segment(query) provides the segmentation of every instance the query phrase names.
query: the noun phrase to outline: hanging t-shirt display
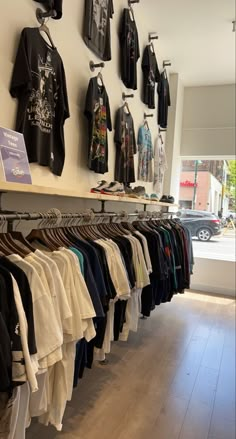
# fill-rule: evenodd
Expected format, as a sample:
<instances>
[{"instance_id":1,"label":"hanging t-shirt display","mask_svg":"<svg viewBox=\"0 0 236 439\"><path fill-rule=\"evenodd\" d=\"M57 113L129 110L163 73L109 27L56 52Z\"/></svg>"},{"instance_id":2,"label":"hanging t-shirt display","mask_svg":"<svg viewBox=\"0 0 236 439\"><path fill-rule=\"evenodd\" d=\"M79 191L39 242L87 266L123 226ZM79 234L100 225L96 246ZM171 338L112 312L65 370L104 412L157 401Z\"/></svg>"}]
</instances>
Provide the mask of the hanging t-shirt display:
<instances>
[{"instance_id":1,"label":"hanging t-shirt display","mask_svg":"<svg viewBox=\"0 0 236 439\"><path fill-rule=\"evenodd\" d=\"M154 156L154 191L159 195L161 195L163 190L163 185L165 173L168 167L167 165L167 161L166 156L164 143L161 135L159 135L155 143Z\"/></svg>"},{"instance_id":2,"label":"hanging t-shirt display","mask_svg":"<svg viewBox=\"0 0 236 439\"><path fill-rule=\"evenodd\" d=\"M115 175L115 180L125 184L135 182L134 161L134 154L136 154L136 143L134 127L133 119L131 113L125 112L124 107L120 107L116 113L115 128L115 136L116 152Z\"/></svg>"},{"instance_id":3,"label":"hanging t-shirt display","mask_svg":"<svg viewBox=\"0 0 236 439\"><path fill-rule=\"evenodd\" d=\"M139 153L138 168L138 180L140 180L146 182L153 182L152 160L154 156L153 155L153 150L152 139L150 129L143 125L139 128L138 137L138 149Z\"/></svg>"},{"instance_id":4,"label":"hanging t-shirt display","mask_svg":"<svg viewBox=\"0 0 236 439\"><path fill-rule=\"evenodd\" d=\"M108 172L108 148L107 129L112 130L112 125L110 111L109 99L104 85L99 86L97 77L90 78L90 80L87 92L85 108L84 113L88 120L88 137L89 141L88 148L88 165L89 169L101 174Z\"/></svg>"},{"instance_id":5,"label":"hanging t-shirt display","mask_svg":"<svg viewBox=\"0 0 236 439\"><path fill-rule=\"evenodd\" d=\"M65 119L69 117L69 110L67 96L66 82L63 64L62 60L56 48L49 46L41 35L38 28L25 28L22 32L14 67L10 90L11 95L18 98L19 102L16 124L16 131L23 133L25 140L29 162L37 162L43 166L49 166L53 174L60 176L63 169L65 156L64 133L63 127Z\"/></svg>"},{"instance_id":6,"label":"hanging t-shirt display","mask_svg":"<svg viewBox=\"0 0 236 439\"><path fill-rule=\"evenodd\" d=\"M124 9L121 21L120 32L119 31L120 46L121 54L120 52L121 68L121 78L125 86L128 88L135 90L137 89L137 69L136 65L138 60L140 56L138 34L136 25L135 20L131 18L129 9Z\"/></svg>"},{"instance_id":7,"label":"hanging t-shirt display","mask_svg":"<svg viewBox=\"0 0 236 439\"><path fill-rule=\"evenodd\" d=\"M107 61L111 60L111 41L110 20L113 16L114 12L113 5L113 0L85 0L84 29L84 40L87 46L99 57L103 60Z\"/></svg>"},{"instance_id":8,"label":"hanging t-shirt display","mask_svg":"<svg viewBox=\"0 0 236 439\"><path fill-rule=\"evenodd\" d=\"M157 88L158 94L158 124L163 128L167 128L168 118L168 108L171 104L170 97L169 84L167 76L165 69L161 74L160 76L160 80L158 84L158 90Z\"/></svg>"},{"instance_id":9,"label":"hanging t-shirt display","mask_svg":"<svg viewBox=\"0 0 236 439\"><path fill-rule=\"evenodd\" d=\"M143 80L143 102L151 109L155 109L155 84L160 80L160 75L157 62L155 53L152 49L152 45L147 45L144 51L142 60Z\"/></svg>"}]
</instances>

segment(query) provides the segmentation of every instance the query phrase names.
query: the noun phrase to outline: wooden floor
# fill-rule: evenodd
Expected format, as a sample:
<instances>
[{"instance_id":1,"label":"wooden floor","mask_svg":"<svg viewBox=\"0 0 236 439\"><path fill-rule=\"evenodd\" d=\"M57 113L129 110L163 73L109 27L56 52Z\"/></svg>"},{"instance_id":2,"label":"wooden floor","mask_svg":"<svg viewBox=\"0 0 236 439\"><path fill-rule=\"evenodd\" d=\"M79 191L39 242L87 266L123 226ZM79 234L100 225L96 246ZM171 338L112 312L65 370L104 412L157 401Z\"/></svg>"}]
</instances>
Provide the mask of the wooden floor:
<instances>
[{"instance_id":1,"label":"wooden floor","mask_svg":"<svg viewBox=\"0 0 236 439\"><path fill-rule=\"evenodd\" d=\"M176 296L172 302L158 307L149 320L140 320L140 328L138 334L132 334L128 343L114 343L109 365L105 366L96 366L91 370L86 370L85 376L74 393L72 402L68 403L64 420L63 433L58 433L53 427L43 427L33 422L27 433L27 439L98 439L235 439L235 305L234 300L191 293L187 293L183 296Z\"/></svg>"}]
</instances>

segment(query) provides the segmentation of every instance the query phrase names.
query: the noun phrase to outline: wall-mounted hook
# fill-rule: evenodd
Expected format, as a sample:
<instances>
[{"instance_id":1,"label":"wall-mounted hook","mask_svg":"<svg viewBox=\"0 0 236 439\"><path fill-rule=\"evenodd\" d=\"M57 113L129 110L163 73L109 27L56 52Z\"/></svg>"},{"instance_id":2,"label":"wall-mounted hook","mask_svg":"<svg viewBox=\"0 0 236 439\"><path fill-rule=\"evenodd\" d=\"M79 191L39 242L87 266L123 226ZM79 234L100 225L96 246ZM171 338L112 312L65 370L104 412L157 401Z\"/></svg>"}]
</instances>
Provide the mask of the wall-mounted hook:
<instances>
[{"instance_id":1,"label":"wall-mounted hook","mask_svg":"<svg viewBox=\"0 0 236 439\"><path fill-rule=\"evenodd\" d=\"M39 8L37 8L36 11L36 17L38 21L41 25L44 23L46 18L53 18L57 16L57 12L54 10L53 9L47 12L43 12L43 10Z\"/></svg>"},{"instance_id":2,"label":"wall-mounted hook","mask_svg":"<svg viewBox=\"0 0 236 439\"><path fill-rule=\"evenodd\" d=\"M171 66L171 64L170 60L164 60L163 63L163 68L168 67L166 66Z\"/></svg>"},{"instance_id":3,"label":"wall-mounted hook","mask_svg":"<svg viewBox=\"0 0 236 439\"><path fill-rule=\"evenodd\" d=\"M134 94L125 94L125 92L122 93L122 98L124 101L128 98L134 98Z\"/></svg>"},{"instance_id":4,"label":"wall-mounted hook","mask_svg":"<svg viewBox=\"0 0 236 439\"><path fill-rule=\"evenodd\" d=\"M151 114L144 113L144 119L153 117L155 115Z\"/></svg>"},{"instance_id":5,"label":"wall-mounted hook","mask_svg":"<svg viewBox=\"0 0 236 439\"><path fill-rule=\"evenodd\" d=\"M95 64L93 61L90 61L89 66L91 71L94 72L96 68L101 68L101 69L105 67L105 63L103 62Z\"/></svg>"},{"instance_id":6,"label":"wall-mounted hook","mask_svg":"<svg viewBox=\"0 0 236 439\"><path fill-rule=\"evenodd\" d=\"M138 3L141 1L139 0L128 0L128 5L131 6L132 6L132 4Z\"/></svg>"},{"instance_id":7,"label":"wall-mounted hook","mask_svg":"<svg viewBox=\"0 0 236 439\"><path fill-rule=\"evenodd\" d=\"M158 35L151 33L149 33L148 40L149 38L149 42L151 42L153 40L157 40L159 38Z\"/></svg>"}]
</instances>

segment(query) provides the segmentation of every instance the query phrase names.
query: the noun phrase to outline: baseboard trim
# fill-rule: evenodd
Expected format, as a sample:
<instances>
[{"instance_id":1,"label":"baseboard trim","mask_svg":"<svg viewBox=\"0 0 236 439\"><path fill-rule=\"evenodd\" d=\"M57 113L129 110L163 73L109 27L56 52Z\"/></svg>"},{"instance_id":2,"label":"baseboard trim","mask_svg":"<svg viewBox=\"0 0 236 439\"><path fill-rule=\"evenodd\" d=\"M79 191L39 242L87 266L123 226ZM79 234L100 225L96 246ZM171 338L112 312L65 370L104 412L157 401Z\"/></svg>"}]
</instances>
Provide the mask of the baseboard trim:
<instances>
[{"instance_id":1,"label":"baseboard trim","mask_svg":"<svg viewBox=\"0 0 236 439\"><path fill-rule=\"evenodd\" d=\"M191 283L191 290L198 291L211 294L216 294L218 295L231 297L236 298L236 293L235 289L230 289L218 287L216 286Z\"/></svg>"}]
</instances>

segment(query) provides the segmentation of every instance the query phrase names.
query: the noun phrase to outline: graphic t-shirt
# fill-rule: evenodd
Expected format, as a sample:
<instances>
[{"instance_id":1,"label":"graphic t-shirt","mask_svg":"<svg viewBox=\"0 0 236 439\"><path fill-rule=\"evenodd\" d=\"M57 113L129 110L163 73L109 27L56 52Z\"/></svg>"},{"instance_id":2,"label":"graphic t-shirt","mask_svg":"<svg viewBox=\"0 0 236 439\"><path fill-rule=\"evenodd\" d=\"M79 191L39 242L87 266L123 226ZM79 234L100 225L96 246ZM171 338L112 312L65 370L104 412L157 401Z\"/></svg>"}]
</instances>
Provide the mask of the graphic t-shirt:
<instances>
[{"instance_id":1,"label":"graphic t-shirt","mask_svg":"<svg viewBox=\"0 0 236 439\"><path fill-rule=\"evenodd\" d=\"M109 99L104 85L99 86L97 76L90 79L87 93L84 113L88 120L88 167L95 172L102 174L108 172L108 148L107 129L112 130L112 125L111 121Z\"/></svg>"},{"instance_id":2,"label":"graphic t-shirt","mask_svg":"<svg viewBox=\"0 0 236 439\"><path fill-rule=\"evenodd\" d=\"M153 151L152 139L150 129L145 127L146 126L142 126L139 128L138 137L138 148L139 152L138 171L138 180L144 181L147 182L153 182L152 160L154 156Z\"/></svg>"},{"instance_id":3,"label":"graphic t-shirt","mask_svg":"<svg viewBox=\"0 0 236 439\"><path fill-rule=\"evenodd\" d=\"M136 154L136 143L134 127L133 119L131 113L127 113L124 111L124 107L120 107L116 113L115 130L115 136L116 152L115 175L115 180L120 182L126 183L130 183L135 182L134 161L134 154Z\"/></svg>"},{"instance_id":4,"label":"graphic t-shirt","mask_svg":"<svg viewBox=\"0 0 236 439\"><path fill-rule=\"evenodd\" d=\"M121 73L121 78L125 86L128 88L135 90L137 89L137 69L136 65L138 60L140 56L139 46L139 42L137 29L135 21L131 18L129 9L124 9L121 20L119 35L120 43L120 51Z\"/></svg>"},{"instance_id":5,"label":"graphic t-shirt","mask_svg":"<svg viewBox=\"0 0 236 439\"><path fill-rule=\"evenodd\" d=\"M165 150L165 146L161 135L159 135L155 143L154 156L154 189L157 194L160 195L162 194L163 185L165 173L168 168L167 160Z\"/></svg>"},{"instance_id":6,"label":"graphic t-shirt","mask_svg":"<svg viewBox=\"0 0 236 439\"><path fill-rule=\"evenodd\" d=\"M111 60L111 41L110 20L113 16L114 11L113 6L113 0L85 0L84 28L84 40L87 46L99 57L103 60L107 61Z\"/></svg>"},{"instance_id":7,"label":"graphic t-shirt","mask_svg":"<svg viewBox=\"0 0 236 439\"><path fill-rule=\"evenodd\" d=\"M160 80L160 75L156 58L155 52L152 51L150 45L147 45L144 50L142 62L143 78L143 102L151 109L155 109L155 84Z\"/></svg>"},{"instance_id":8,"label":"graphic t-shirt","mask_svg":"<svg viewBox=\"0 0 236 439\"><path fill-rule=\"evenodd\" d=\"M11 95L18 98L19 103L16 124L16 131L23 133L25 140L29 162L37 162L43 166L48 166L54 174L60 176L63 169L65 156L64 133L63 127L65 119L69 117L69 112L65 74L62 60L56 48L49 46L40 33L39 28L25 28L22 32L14 67L10 90Z\"/></svg>"},{"instance_id":9,"label":"graphic t-shirt","mask_svg":"<svg viewBox=\"0 0 236 439\"><path fill-rule=\"evenodd\" d=\"M161 74L160 79L157 90L158 94L158 124L163 128L167 128L168 118L168 108L171 104L170 97L169 84L166 72L165 73L165 69Z\"/></svg>"}]
</instances>

